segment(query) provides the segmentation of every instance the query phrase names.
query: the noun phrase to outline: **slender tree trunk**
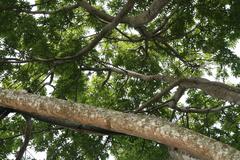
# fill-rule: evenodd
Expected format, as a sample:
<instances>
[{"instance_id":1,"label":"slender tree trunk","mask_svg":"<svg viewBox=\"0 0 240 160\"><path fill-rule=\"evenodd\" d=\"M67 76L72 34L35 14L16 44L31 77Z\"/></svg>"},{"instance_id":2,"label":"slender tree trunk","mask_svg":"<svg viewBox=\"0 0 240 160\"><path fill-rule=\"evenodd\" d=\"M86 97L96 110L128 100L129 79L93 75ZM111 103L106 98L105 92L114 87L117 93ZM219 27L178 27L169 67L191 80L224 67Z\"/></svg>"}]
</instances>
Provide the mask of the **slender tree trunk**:
<instances>
[{"instance_id":1,"label":"slender tree trunk","mask_svg":"<svg viewBox=\"0 0 240 160\"><path fill-rule=\"evenodd\" d=\"M93 126L109 130L135 136L140 137L162 143L172 147L178 148L202 159L221 160L240 160L240 152L237 150L227 145L187 129L179 127L161 118L151 116L147 116L138 114L124 113L96 107L83 104L79 104L53 98L45 97L31 94L19 91L6 90L0 89L0 105L28 113L57 119L66 120L85 125Z\"/></svg>"}]
</instances>

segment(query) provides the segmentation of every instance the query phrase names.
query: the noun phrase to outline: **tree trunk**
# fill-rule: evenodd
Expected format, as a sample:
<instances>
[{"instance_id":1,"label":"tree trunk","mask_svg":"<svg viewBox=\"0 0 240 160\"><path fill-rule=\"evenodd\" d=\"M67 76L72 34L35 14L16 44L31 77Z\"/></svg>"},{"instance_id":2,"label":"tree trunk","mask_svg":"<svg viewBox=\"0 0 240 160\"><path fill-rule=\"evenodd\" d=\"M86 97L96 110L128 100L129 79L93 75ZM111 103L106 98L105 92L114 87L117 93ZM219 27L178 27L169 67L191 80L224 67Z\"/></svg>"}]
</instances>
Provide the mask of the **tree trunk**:
<instances>
[{"instance_id":1,"label":"tree trunk","mask_svg":"<svg viewBox=\"0 0 240 160\"><path fill-rule=\"evenodd\" d=\"M221 160L240 160L240 152L237 150L227 145L192 131L185 128L179 127L161 118L152 116L147 116L138 114L124 113L97 107L81 104L74 103L63 100L36 95L31 94L20 91L4 90L0 88L0 105L13 109L32 114L63 120L67 120L84 125L88 125L126 134L152 140L185 151L202 159Z\"/></svg>"}]
</instances>

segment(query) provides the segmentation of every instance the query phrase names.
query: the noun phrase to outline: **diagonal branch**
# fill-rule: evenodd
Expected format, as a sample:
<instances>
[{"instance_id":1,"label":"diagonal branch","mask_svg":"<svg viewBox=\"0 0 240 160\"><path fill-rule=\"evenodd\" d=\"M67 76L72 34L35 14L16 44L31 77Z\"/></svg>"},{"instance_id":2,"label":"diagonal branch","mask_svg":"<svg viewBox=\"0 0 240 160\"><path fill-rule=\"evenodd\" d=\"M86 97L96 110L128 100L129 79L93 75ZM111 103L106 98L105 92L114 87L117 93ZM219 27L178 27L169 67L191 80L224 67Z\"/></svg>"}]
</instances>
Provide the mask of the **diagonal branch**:
<instances>
[{"instance_id":1,"label":"diagonal branch","mask_svg":"<svg viewBox=\"0 0 240 160\"><path fill-rule=\"evenodd\" d=\"M110 23L105 26L99 34L97 34L93 40L86 46L80 50L80 51L73 55L64 57L58 57L47 59L42 58L38 57L34 57L29 60L23 60L15 59L11 60L7 59L2 60L2 62L0 61L2 63L24 63L36 61L45 62L55 62L60 61L59 62L71 60L85 55L95 47L103 38L121 22L121 20L126 21L131 25L135 26L136 27L141 24L142 25L149 22L150 21L157 16L157 15L163 7L167 4L169 0L154 0L150 6L149 10L146 11L137 16L131 17L126 18L126 20L123 20L125 16L132 9L134 4L134 0L129 0L124 6L123 8L115 18L110 16L111 18L102 13L104 12L99 12L89 4L85 1L81 1L76 4L71 6L67 6L55 11L56 12L58 12L64 10L70 10L76 8L80 6L83 7L91 13L97 13L97 15L109 20L106 20L110 22ZM39 12L43 12L41 11L36 11L36 13Z\"/></svg>"},{"instance_id":2,"label":"diagonal branch","mask_svg":"<svg viewBox=\"0 0 240 160\"><path fill-rule=\"evenodd\" d=\"M123 8L118 14L112 21L112 22L106 25L95 37L91 42L74 55L70 56L68 56L60 58L47 59L37 58L33 58L36 60L48 62L50 61L54 61L61 60L59 61L66 60L70 60L76 58L81 57L85 55L95 47L100 41L118 25L120 21L124 16L128 14L129 11L133 8L134 4L134 0L129 0L123 7Z\"/></svg>"},{"instance_id":3,"label":"diagonal branch","mask_svg":"<svg viewBox=\"0 0 240 160\"><path fill-rule=\"evenodd\" d=\"M167 105L171 106L171 108L177 107L176 106L177 104L180 99L183 95L186 89L187 88L185 88L181 86L180 85L177 89L177 90L171 99L167 104Z\"/></svg>"},{"instance_id":4,"label":"diagonal branch","mask_svg":"<svg viewBox=\"0 0 240 160\"><path fill-rule=\"evenodd\" d=\"M0 120L5 119L3 118L7 117L10 112L6 110L7 111L4 111L0 112Z\"/></svg>"},{"instance_id":5,"label":"diagonal branch","mask_svg":"<svg viewBox=\"0 0 240 160\"><path fill-rule=\"evenodd\" d=\"M149 9L143 12L136 16L132 16L124 17L120 20L121 23L125 23L133 27L137 27L142 26L152 21L161 11L168 3L171 0L154 0L150 6L149 5ZM114 17L110 15L103 11L99 10L92 6L86 1L84 0L79 0L77 3L72 5L66 6L57 10L53 11L31 11L18 9L20 11L32 14L51 14L56 13L62 11L67 11L75 9L79 7L81 7L91 14L105 21L106 22L112 22L114 19Z\"/></svg>"},{"instance_id":6,"label":"diagonal branch","mask_svg":"<svg viewBox=\"0 0 240 160\"><path fill-rule=\"evenodd\" d=\"M149 9L143 12L136 16L134 16L124 17L120 22L128 24L133 27L137 27L142 26L152 21L161 11L168 3L171 0L154 0L150 6ZM88 12L105 21L111 22L112 21L114 17L113 17L102 11L98 10L85 1L83 0L79 2L78 2L81 6L83 8Z\"/></svg>"},{"instance_id":7,"label":"diagonal branch","mask_svg":"<svg viewBox=\"0 0 240 160\"><path fill-rule=\"evenodd\" d=\"M169 54L172 56L176 57L177 58L184 64L189 67L193 68L194 69L200 66L196 65L198 64L193 64L188 61L178 53L178 51L176 50L166 42L165 41L161 41L161 43L163 43L165 47L163 47L160 45L155 41L154 40L154 44L158 47L164 50Z\"/></svg>"},{"instance_id":8,"label":"diagonal branch","mask_svg":"<svg viewBox=\"0 0 240 160\"><path fill-rule=\"evenodd\" d=\"M41 62L55 62L57 65L57 63L66 62L69 60L72 60L76 58L84 56L90 52L103 38L109 33L120 23L121 19L127 15L129 11L133 8L135 2L133 1L135 0L129 0L123 7L121 11L119 12L115 18L113 18L111 22L106 25L103 28L95 37L89 44L84 47L79 51L75 54L70 56L62 57L58 57L47 59L37 57L33 57L27 60L23 60L16 58L10 58L0 59L0 63L23 63L40 61Z\"/></svg>"},{"instance_id":9,"label":"diagonal branch","mask_svg":"<svg viewBox=\"0 0 240 160\"><path fill-rule=\"evenodd\" d=\"M0 106L0 121L4 119L4 118L8 116L8 114L12 111L6 108L2 108L4 107Z\"/></svg>"},{"instance_id":10,"label":"diagonal branch","mask_svg":"<svg viewBox=\"0 0 240 160\"><path fill-rule=\"evenodd\" d=\"M26 149L30 140L30 138L32 130L32 121L30 117L25 117L26 121L25 135L24 138L25 138L23 143L19 151L16 156L16 160L21 160L25 151L26 151Z\"/></svg>"},{"instance_id":11,"label":"diagonal branch","mask_svg":"<svg viewBox=\"0 0 240 160\"><path fill-rule=\"evenodd\" d=\"M126 19L123 19L123 22L127 23L131 26L136 27L142 26L152 21L161 11L168 3L171 0L153 0L152 4L150 5L149 9L136 16L130 17L126 17Z\"/></svg>"},{"instance_id":12,"label":"diagonal branch","mask_svg":"<svg viewBox=\"0 0 240 160\"><path fill-rule=\"evenodd\" d=\"M180 85L186 88L191 88L200 89L209 95L216 98L225 100L231 102L231 103L240 104L240 88L235 87L218 82L214 81L212 81L202 78L189 78L182 81L182 83Z\"/></svg>"},{"instance_id":13,"label":"diagonal branch","mask_svg":"<svg viewBox=\"0 0 240 160\"><path fill-rule=\"evenodd\" d=\"M162 92L158 93L151 98L146 102L142 104L139 108L134 111L134 113L136 113L140 111L141 111L152 103L157 101L170 91L172 89L176 86L181 83L181 79L179 80L177 80L164 89Z\"/></svg>"},{"instance_id":14,"label":"diagonal branch","mask_svg":"<svg viewBox=\"0 0 240 160\"><path fill-rule=\"evenodd\" d=\"M176 147L203 159L221 160L232 159L239 159L240 155L239 151L229 146L195 132L188 130L188 129L179 127L161 118L153 117L142 115L119 112L96 107L83 104L79 104L58 99L52 98L15 91L0 89L0 104L9 108L16 109L30 113L54 118L63 120L67 120L84 125L89 125L113 131L144 138L168 145L174 147Z\"/></svg>"},{"instance_id":15,"label":"diagonal branch","mask_svg":"<svg viewBox=\"0 0 240 160\"><path fill-rule=\"evenodd\" d=\"M175 116L176 111L177 110L173 108L176 108L177 106L177 104L180 99L183 95L186 90L187 89L181 86L180 85L177 89L177 90L171 99L166 104L173 109L171 116L170 121L172 121Z\"/></svg>"},{"instance_id":16,"label":"diagonal branch","mask_svg":"<svg viewBox=\"0 0 240 160\"><path fill-rule=\"evenodd\" d=\"M222 83L221 82L211 81L204 78L196 77L185 78L183 77L177 77L165 75L158 74L152 75L147 75L128 70L120 68L107 65L102 63L102 65L106 67L104 68L84 68L84 70L105 71L110 71L127 76L141 79L145 81L162 81L166 82L170 84L174 83L177 78L180 83L177 85L186 89L193 88L197 89L201 89L203 91L207 94L213 97L227 101L228 101L235 104L240 104L240 88L239 88Z\"/></svg>"}]
</instances>

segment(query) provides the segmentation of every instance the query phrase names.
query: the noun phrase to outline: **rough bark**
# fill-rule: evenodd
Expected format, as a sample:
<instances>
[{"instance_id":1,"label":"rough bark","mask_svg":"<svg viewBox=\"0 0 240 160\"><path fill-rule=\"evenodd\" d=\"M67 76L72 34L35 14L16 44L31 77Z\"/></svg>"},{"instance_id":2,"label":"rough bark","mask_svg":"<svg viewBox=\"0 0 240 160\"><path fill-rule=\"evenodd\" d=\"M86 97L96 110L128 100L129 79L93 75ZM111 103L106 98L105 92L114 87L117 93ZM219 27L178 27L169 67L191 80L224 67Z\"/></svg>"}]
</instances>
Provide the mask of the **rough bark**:
<instances>
[{"instance_id":1,"label":"rough bark","mask_svg":"<svg viewBox=\"0 0 240 160\"><path fill-rule=\"evenodd\" d=\"M32 114L71 121L84 125L88 125L126 134L144 138L178 148L202 159L221 160L236 160L240 159L240 152L237 150L227 145L187 129L179 127L161 118L136 114L124 113L96 107L64 101L59 99L40 96L18 91L6 90L0 89L0 105Z\"/></svg>"}]
</instances>

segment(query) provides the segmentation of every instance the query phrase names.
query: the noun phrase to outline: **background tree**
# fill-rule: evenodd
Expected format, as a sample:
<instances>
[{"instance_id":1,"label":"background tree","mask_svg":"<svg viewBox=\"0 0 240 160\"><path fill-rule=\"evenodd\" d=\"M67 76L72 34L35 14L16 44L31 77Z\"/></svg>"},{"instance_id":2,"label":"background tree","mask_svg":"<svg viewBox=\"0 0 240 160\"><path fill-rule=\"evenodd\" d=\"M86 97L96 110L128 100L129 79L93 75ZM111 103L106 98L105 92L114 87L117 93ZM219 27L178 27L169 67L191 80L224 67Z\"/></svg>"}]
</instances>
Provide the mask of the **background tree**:
<instances>
[{"instance_id":1,"label":"background tree","mask_svg":"<svg viewBox=\"0 0 240 160\"><path fill-rule=\"evenodd\" d=\"M226 81L229 76L239 77L240 71L240 61L238 56L232 53L230 48L234 47L240 36L240 21L239 17L240 5L240 0L164 0L130 1L115 0L107 1L97 0L93 1L77 0L36 0L34 5L22 0L0 0L0 59L1 87L7 89L23 89L35 94L54 97L66 100L124 112L147 115L151 117L162 117L177 124L240 149L240 133L239 118L240 90L237 83ZM6 159L9 154L15 154L17 159L21 159L28 145L34 147L36 151L47 151L47 159L107 159L110 153L118 159L167 159L169 155L168 148L156 142L129 136L101 128L74 123L10 109L6 106L2 105L0 112L1 121L0 138L2 145L0 149L0 159ZM218 82L205 79L206 75L214 77Z\"/></svg>"}]
</instances>

